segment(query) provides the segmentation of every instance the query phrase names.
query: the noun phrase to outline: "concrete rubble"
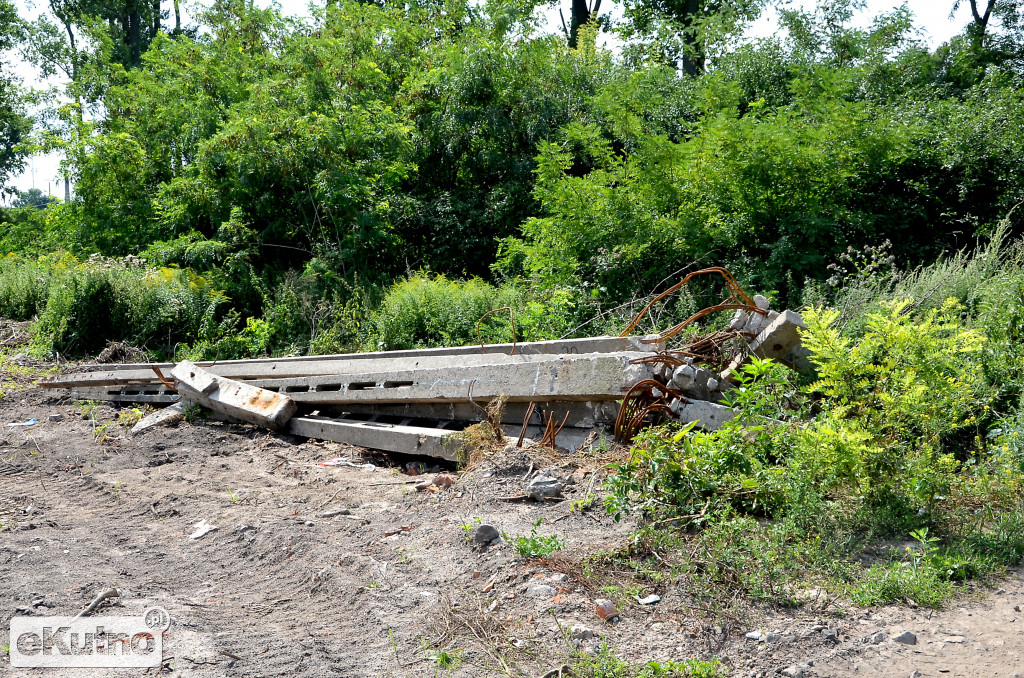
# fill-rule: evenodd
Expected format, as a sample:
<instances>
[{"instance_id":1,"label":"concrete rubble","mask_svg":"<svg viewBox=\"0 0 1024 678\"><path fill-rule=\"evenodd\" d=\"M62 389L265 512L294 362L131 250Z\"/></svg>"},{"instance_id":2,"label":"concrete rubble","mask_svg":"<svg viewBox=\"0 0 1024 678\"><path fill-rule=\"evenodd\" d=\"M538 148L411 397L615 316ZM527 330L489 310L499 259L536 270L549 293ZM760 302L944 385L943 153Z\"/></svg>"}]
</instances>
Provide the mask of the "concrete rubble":
<instances>
[{"instance_id":1,"label":"concrete rubble","mask_svg":"<svg viewBox=\"0 0 1024 678\"><path fill-rule=\"evenodd\" d=\"M691 350L695 344L668 350L666 335L605 337L511 344L289 358L221 361L205 363L93 365L39 382L41 387L69 389L76 398L169 406L147 416L133 428L132 435L182 419L187 408L197 404L230 421L243 422L304 437L335 441L395 453L458 460L470 443L463 430L486 419L512 441L529 439L545 445L575 448L615 434L628 441L622 422L631 416L634 430L668 416L714 431L737 415L720 401L736 386L733 372L752 356L770 358L801 371L811 369L799 337L805 323L797 312L771 310L765 296L744 297L742 304L725 304L707 310L736 309L726 331L716 334L730 340L730 354L721 354L721 340L704 341L718 352L713 359ZM556 479L538 478L530 484L530 496L539 499L559 496L561 487ZM504 407L488 413L487 404L500 399Z\"/></svg>"}]
</instances>

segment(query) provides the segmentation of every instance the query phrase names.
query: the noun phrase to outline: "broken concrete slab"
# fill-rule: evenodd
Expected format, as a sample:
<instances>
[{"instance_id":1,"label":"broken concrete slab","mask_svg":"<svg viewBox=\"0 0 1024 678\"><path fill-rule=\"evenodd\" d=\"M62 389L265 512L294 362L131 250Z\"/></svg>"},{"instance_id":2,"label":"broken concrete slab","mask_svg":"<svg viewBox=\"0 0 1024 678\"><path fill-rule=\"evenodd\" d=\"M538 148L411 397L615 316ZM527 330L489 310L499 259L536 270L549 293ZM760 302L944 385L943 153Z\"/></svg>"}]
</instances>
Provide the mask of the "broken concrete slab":
<instances>
[{"instance_id":1,"label":"broken concrete slab","mask_svg":"<svg viewBox=\"0 0 1024 678\"><path fill-rule=\"evenodd\" d=\"M131 430L132 436L136 436L153 427L174 423L183 419L186 406L185 402L179 402L168 407L148 415L139 421Z\"/></svg>"},{"instance_id":2,"label":"broken concrete slab","mask_svg":"<svg viewBox=\"0 0 1024 678\"><path fill-rule=\"evenodd\" d=\"M711 402L698 400L688 403L676 400L670 406L683 423L697 422L699 428L708 431L714 431L720 429L724 424L737 416L738 412L731 408Z\"/></svg>"},{"instance_id":3,"label":"broken concrete slab","mask_svg":"<svg viewBox=\"0 0 1024 678\"><path fill-rule=\"evenodd\" d=\"M350 403L343 405L320 407L320 413L329 416L343 416L347 413L363 415L376 415L417 420L445 420L475 423L485 418L480 408L466 401L441 403ZM550 401L540 404L535 410L530 423L540 425L542 411L550 412L560 422L565 421L565 429L612 425L618 415L619 403L613 400L591 402L587 401ZM526 402L506 402L501 412L500 423L521 427L530 403ZM483 405L487 403L478 398L474 387L474 400Z\"/></svg>"},{"instance_id":4,"label":"broken concrete slab","mask_svg":"<svg viewBox=\"0 0 1024 678\"><path fill-rule=\"evenodd\" d=\"M723 385L730 386L717 374L701 366L685 364L676 368L668 385L678 390L691 399L716 401L721 398Z\"/></svg>"},{"instance_id":5,"label":"broken concrete slab","mask_svg":"<svg viewBox=\"0 0 1024 678\"><path fill-rule=\"evenodd\" d=\"M180 395L161 384L148 384L144 385L114 386L88 387L74 387L70 389L72 396L78 399L128 403L138 403L158 405L168 405L180 401Z\"/></svg>"},{"instance_id":6,"label":"broken concrete slab","mask_svg":"<svg viewBox=\"0 0 1024 678\"><path fill-rule=\"evenodd\" d=\"M170 375L176 381L178 390L184 399L195 401L215 412L237 420L273 429L279 429L291 419L297 408L295 402L285 395L240 382L213 375L189 361L182 361L172 369Z\"/></svg>"},{"instance_id":7,"label":"broken concrete slab","mask_svg":"<svg viewBox=\"0 0 1024 678\"><path fill-rule=\"evenodd\" d=\"M243 381L260 378L284 378L359 372L368 368L368 361L376 361L379 369L395 369L402 364L439 367L459 364L459 359L473 359L468 364L482 365L493 357L508 357L513 348L512 344L444 348L267 359L238 360L196 364L214 375ZM656 336L634 337L597 337L516 344L514 357L630 353L649 354L666 348L664 341L653 341ZM81 372L56 376L39 382L43 388L64 388L159 383L150 364L132 364L128 365L95 365L83 367ZM155 364L159 369L172 369L174 364Z\"/></svg>"},{"instance_id":8,"label":"broken concrete slab","mask_svg":"<svg viewBox=\"0 0 1024 678\"><path fill-rule=\"evenodd\" d=\"M595 401L620 399L633 383L654 377L655 367L631 362L647 354L621 353L562 356L471 356L412 362L463 361L471 364L434 367L412 364L400 364L389 370L382 369L378 361L372 361L363 372L299 378L254 380L250 382L267 389L285 393L297 402L325 404L372 403L425 403L466 402L470 396L482 402L503 396L509 401Z\"/></svg>"},{"instance_id":9,"label":"broken concrete slab","mask_svg":"<svg viewBox=\"0 0 1024 678\"><path fill-rule=\"evenodd\" d=\"M293 418L289 425L289 432L293 435L345 443L361 447L414 455L424 455L456 462L464 444L449 430L362 421L356 420L311 416Z\"/></svg>"},{"instance_id":10,"label":"broken concrete slab","mask_svg":"<svg viewBox=\"0 0 1024 678\"><path fill-rule=\"evenodd\" d=\"M800 346L801 338L800 331L807 328L800 314L790 310L786 310L776 316L749 344L751 354L763 359L770 359L781 361ZM721 373L722 380L736 381L732 371L737 369L746 361L746 357L733 359L728 368Z\"/></svg>"}]
</instances>

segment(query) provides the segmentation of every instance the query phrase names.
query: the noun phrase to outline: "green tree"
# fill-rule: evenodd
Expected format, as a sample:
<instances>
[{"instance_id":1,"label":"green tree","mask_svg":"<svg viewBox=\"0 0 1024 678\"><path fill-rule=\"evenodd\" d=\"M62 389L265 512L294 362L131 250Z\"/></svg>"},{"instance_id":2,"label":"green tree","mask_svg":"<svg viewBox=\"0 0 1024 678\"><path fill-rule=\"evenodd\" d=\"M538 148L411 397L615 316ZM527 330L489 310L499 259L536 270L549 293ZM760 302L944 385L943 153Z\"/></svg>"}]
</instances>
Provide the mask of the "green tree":
<instances>
[{"instance_id":1,"label":"green tree","mask_svg":"<svg viewBox=\"0 0 1024 678\"><path fill-rule=\"evenodd\" d=\"M24 150L18 147L29 133L33 122L26 114L24 103L24 94L15 78L11 74L11 65L6 54L23 40L23 25L12 2L8 0L0 0L0 192L4 191L6 182L12 174L19 172L24 166Z\"/></svg>"}]
</instances>

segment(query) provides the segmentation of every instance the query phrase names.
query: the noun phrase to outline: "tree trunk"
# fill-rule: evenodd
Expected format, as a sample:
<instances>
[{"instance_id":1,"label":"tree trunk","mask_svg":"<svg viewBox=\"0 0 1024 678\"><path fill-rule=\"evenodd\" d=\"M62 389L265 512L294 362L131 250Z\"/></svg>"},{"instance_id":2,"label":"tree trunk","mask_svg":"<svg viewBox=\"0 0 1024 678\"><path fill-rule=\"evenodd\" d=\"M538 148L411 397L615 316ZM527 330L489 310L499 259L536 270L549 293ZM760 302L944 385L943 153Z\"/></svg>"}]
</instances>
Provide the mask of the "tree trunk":
<instances>
[{"instance_id":1,"label":"tree trunk","mask_svg":"<svg viewBox=\"0 0 1024 678\"><path fill-rule=\"evenodd\" d=\"M134 67L138 66L141 61L141 44L142 40L141 25L142 18L137 6L132 6L128 17L129 23L129 29L128 36L130 65Z\"/></svg>"},{"instance_id":2,"label":"tree trunk","mask_svg":"<svg viewBox=\"0 0 1024 678\"><path fill-rule=\"evenodd\" d=\"M580 27L584 25L595 15L599 12L601 0L596 0L593 6L588 5L588 0L572 0L571 7L571 11L570 26L568 32L568 46L573 49L577 48L579 31Z\"/></svg>"},{"instance_id":3,"label":"tree trunk","mask_svg":"<svg viewBox=\"0 0 1024 678\"><path fill-rule=\"evenodd\" d=\"M174 0L175 34L180 34L181 30L181 20L179 4L179 0Z\"/></svg>"},{"instance_id":4,"label":"tree trunk","mask_svg":"<svg viewBox=\"0 0 1024 678\"><path fill-rule=\"evenodd\" d=\"M700 0L686 0L684 12L683 29L683 39L684 47L682 63L682 70L686 76L695 77L699 75L704 71L705 63L705 57L702 45L693 22L700 12Z\"/></svg>"},{"instance_id":5,"label":"tree trunk","mask_svg":"<svg viewBox=\"0 0 1024 678\"><path fill-rule=\"evenodd\" d=\"M152 9L153 15L152 22L152 38L156 37L160 30L161 24L161 4L160 0L152 0Z\"/></svg>"}]
</instances>

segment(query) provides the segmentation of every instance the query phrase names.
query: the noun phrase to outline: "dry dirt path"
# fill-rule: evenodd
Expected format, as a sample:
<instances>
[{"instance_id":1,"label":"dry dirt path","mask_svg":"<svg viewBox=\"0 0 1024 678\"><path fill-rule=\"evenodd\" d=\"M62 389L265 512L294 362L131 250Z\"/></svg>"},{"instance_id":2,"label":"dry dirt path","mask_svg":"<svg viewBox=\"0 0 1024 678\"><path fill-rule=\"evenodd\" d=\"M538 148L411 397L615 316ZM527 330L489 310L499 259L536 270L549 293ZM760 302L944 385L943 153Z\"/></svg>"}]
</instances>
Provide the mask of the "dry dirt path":
<instances>
[{"instance_id":1,"label":"dry dirt path","mask_svg":"<svg viewBox=\"0 0 1024 678\"><path fill-rule=\"evenodd\" d=\"M612 522L598 506L582 514L571 509L589 485L585 459L550 458L547 471L576 483L567 487L567 501L540 504L504 500L522 491L530 460L510 457L492 469L486 463L459 477L451 490L416 493L413 478L392 468L317 467L316 462L336 456L366 463L358 450L214 422L186 424L100 445L76 404L58 394L31 389L0 399L0 425L38 418L32 428L0 427L0 625L4 636L13 615L74 615L101 590L115 586L122 596L101 613L133 616L156 604L172 614L163 674L189 676L539 676L566 661L572 644L590 649L605 641L628 661L719 656L734 676L773 676L789 666L804 664L804 676L964 676L1010 676L1018 673L1024 626L1022 582L1016 575L1002 584L1003 592L935 614L901 608L860 611L845 619L825 618L809 609L760 617L722 628L694 618L686 600L668 590L654 606L624 605L619 623L605 625L593 613L594 590L546 565L524 561L507 542L481 551L468 542L466 527L489 522L510 535L525 535L541 517L540 534L559 534L568 553L590 553L624 544L632 525ZM16 670L0 656L0 675L63 677L157 675L155 671ZM592 640L566 641L562 633L574 627L596 633ZM188 538L201 519L219 528L200 539ZM917 646L899 645L891 637L905 629L916 633ZM452 671L440 667L437 653L444 648L459 661ZM775 633L770 643L743 637L752 627ZM105 406L96 413L100 422L112 419L116 412ZM888 634L878 645L864 642L880 629ZM836 629L836 640L825 638L821 627ZM124 432L114 424L106 430L116 438Z\"/></svg>"}]
</instances>

